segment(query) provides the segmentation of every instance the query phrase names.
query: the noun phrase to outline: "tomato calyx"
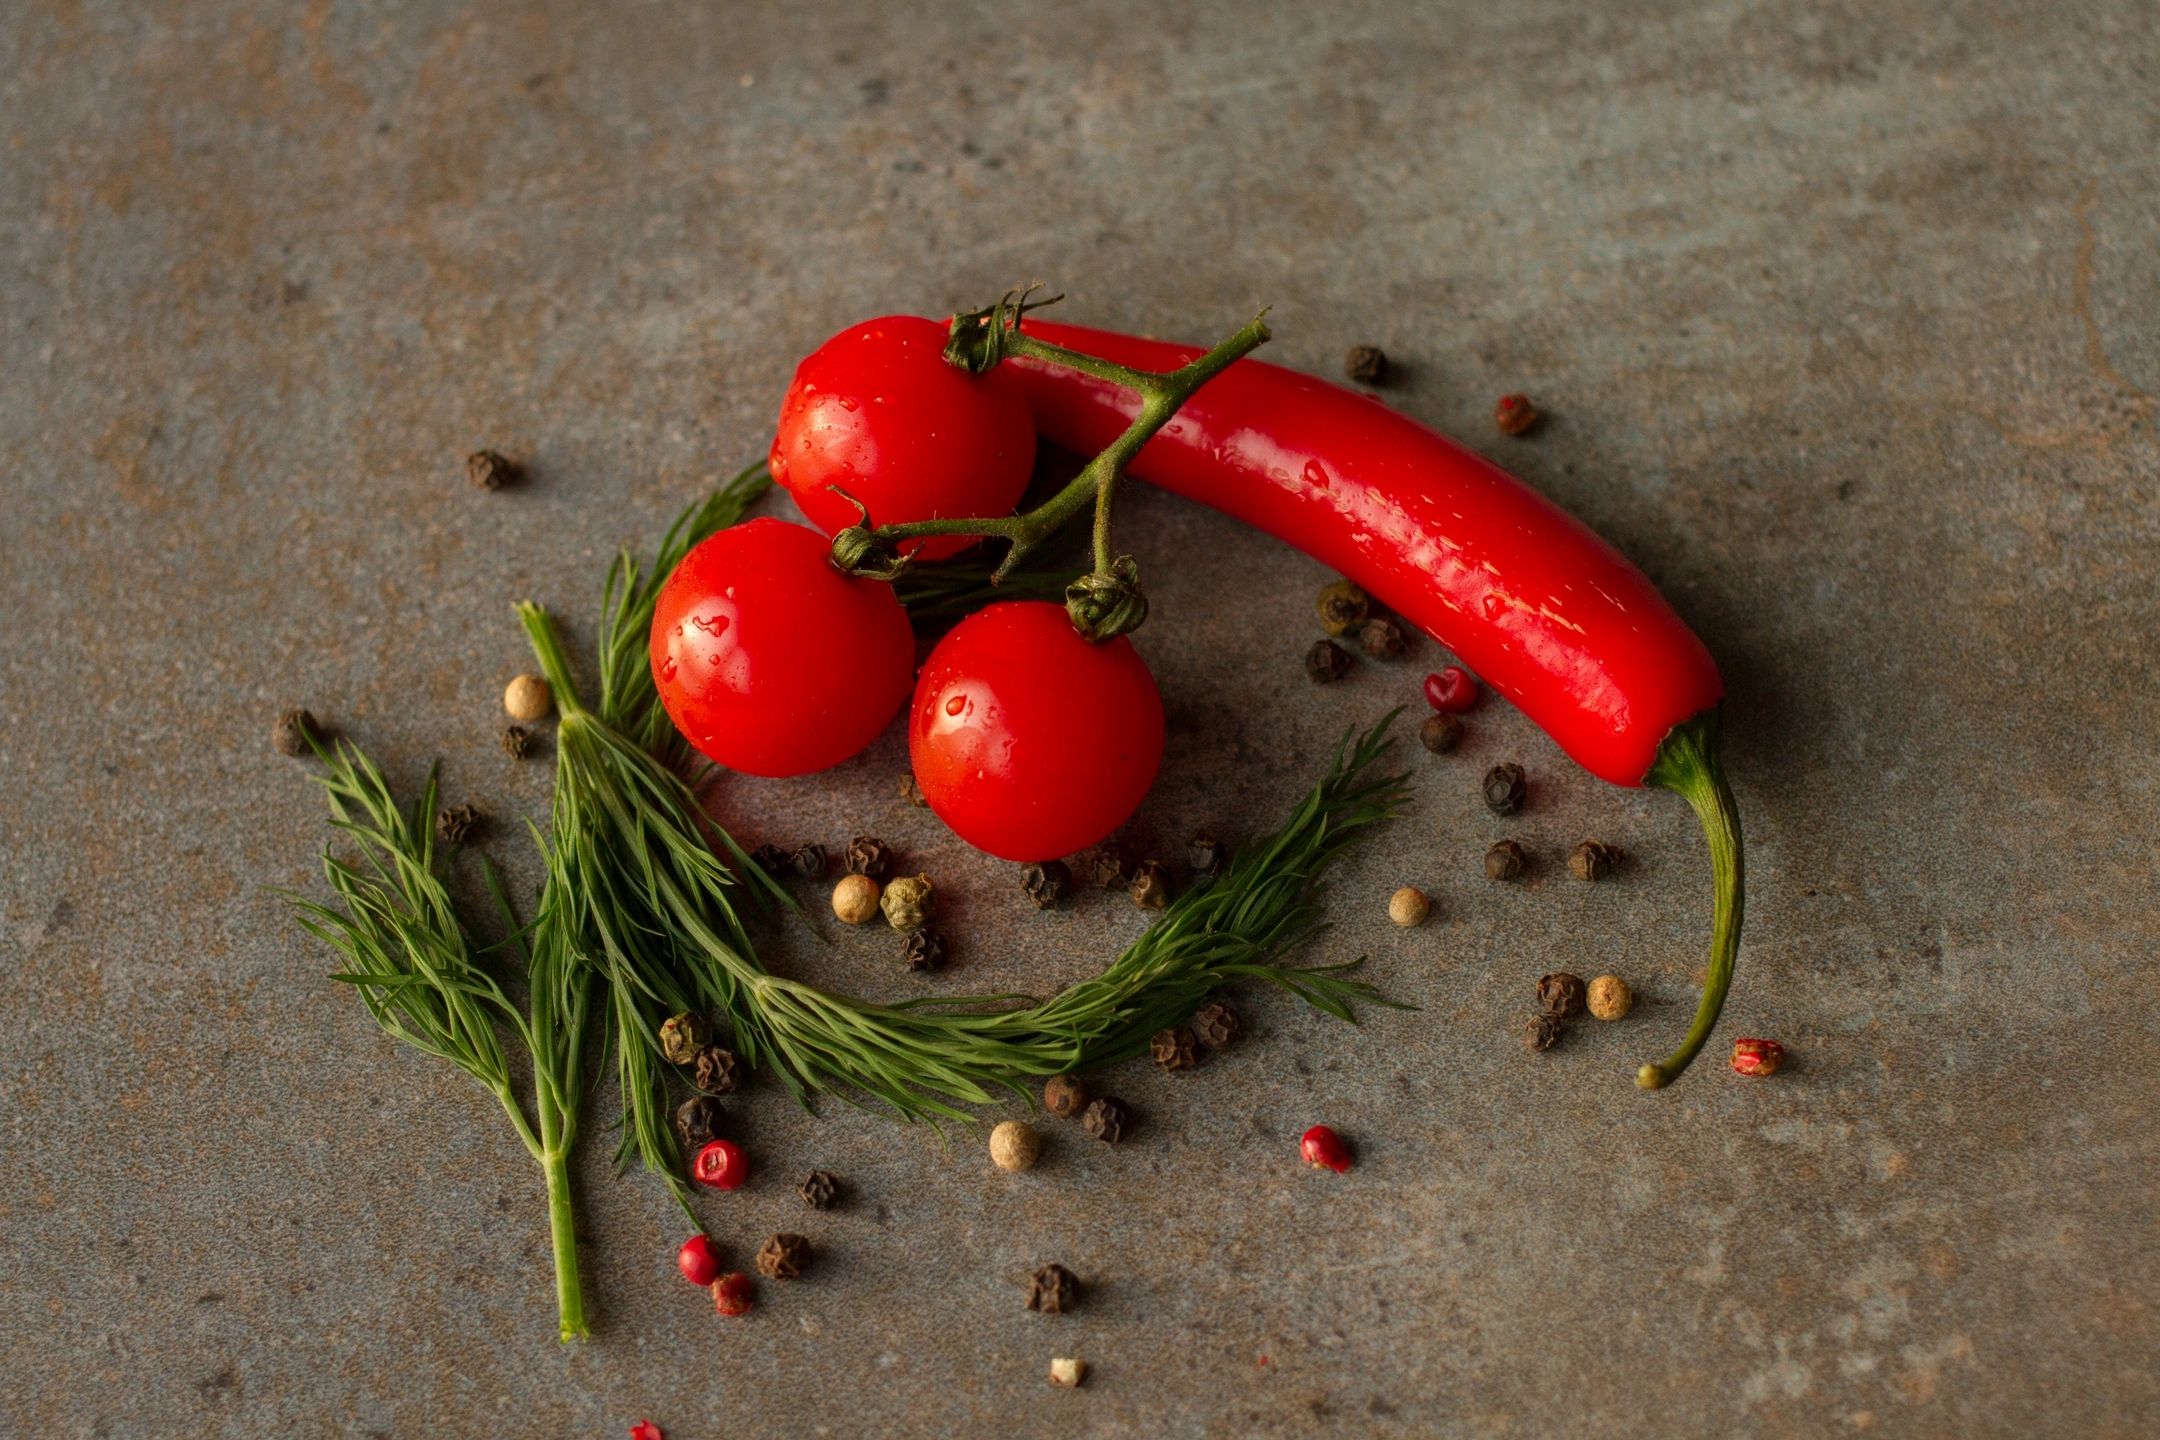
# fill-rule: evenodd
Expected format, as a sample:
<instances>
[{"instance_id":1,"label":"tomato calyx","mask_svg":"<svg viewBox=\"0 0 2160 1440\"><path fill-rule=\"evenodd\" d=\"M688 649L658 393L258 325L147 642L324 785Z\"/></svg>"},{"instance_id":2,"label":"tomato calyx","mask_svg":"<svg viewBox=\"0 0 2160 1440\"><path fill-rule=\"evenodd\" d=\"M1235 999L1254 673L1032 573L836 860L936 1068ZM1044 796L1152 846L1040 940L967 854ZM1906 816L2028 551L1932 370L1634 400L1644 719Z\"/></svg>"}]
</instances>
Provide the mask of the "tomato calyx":
<instances>
[{"instance_id":1,"label":"tomato calyx","mask_svg":"<svg viewBox=\"0 0 2160 1440\"><path fill-rule=\"evenodd\" d=\"M1065 297L1060 293L1037 301L1029 298L1044 286L1041 282L1034 282L1023 288L1008 291L989 307L953 315L949 324L949 338L943 354L946 361L972 374L982 374L1007 358L1012 337L1018 334L1020 321L1026 313L1058 303Z\"/></svg>"},{"instance_id":2,"label":"tomato calyx","mask_svg":"<svg viewBox=\"0 0 2160 1440\"><path fill-rule=\"evenodd\" d=\"M873 525L867 507L838 486L827 486L828 490L854 507L860 516L859 522L835 533L832 539L831 562L842 574L887 582L897 581L910 566L910 557L903 554L895 543L883 537Z\"/></svg>"},{"instance_id":3,"label":"tomato calyx","mask_svg":"<svg viewBox=\"0 0 2160 1440\"><path fill-rule=\"evenodd\" d=\"M1075 628L1089 643L1101 643L1136 629L1146 620L1149 604L1138 583L1138 564L1131 555L1122 555L1113 560L1109 572L1094 572L1078 577L1067 587L1065 606Z\"/></svg>"}]
</instances>

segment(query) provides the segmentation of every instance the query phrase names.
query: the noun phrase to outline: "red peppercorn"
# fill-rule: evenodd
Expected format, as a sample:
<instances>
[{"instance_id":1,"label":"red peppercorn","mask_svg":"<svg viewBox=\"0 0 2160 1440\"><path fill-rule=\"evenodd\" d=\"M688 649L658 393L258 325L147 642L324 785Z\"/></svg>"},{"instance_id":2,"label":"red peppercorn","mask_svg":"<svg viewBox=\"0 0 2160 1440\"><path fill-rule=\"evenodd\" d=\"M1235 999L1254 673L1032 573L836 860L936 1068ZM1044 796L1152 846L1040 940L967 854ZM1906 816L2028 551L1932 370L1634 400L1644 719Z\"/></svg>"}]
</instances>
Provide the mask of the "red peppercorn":
<instances>
[{"instance_id":1,"label":"red peppercorn","mask_svg":"<svg viewBox=\"0 0 2160 1440\"><path fill-rule=\"evenodd\" d=\"M720 1273L718 1255L709 1237L701 1233L685 1241L678 1250L678 1265L684 1277L693 1284L701 1287L710 1286Z\"/></svg>"},{"instance_id":2,"label":"red peppercorn","mask_svg":"<svg viewBox=\"0 0 2160 1440\"><path fill-rule=\"evenodd\" d=\"M739 1188L747 1179L747 1162L739 1147L725 1139L716 1139L701 1147L692 1163L692 1178L697 1182L715 1189L731 1191Z\"/></svg>"},{"instance_id":3,"label":"red peppercorn","mask_svg":"<svg viewBox=\"0 0 2160 1440\"><path fill-rule=\"evenodd\" d=\"M710 1287L717 1313L725 1316L736 1317L749 1313L755 1302L752 1282L748 1276L740 1272L731 1272L718 1277Z\"/></svg>"},{"instance_id":4,"label":"red peppercorn","mask_svg":"<svg viewBox=\"0 0 2160 1440\"><path fill-rule=\"evenodd\" d=\"M1764 1077L1774 1074L1781 1064L1784 1056L1783 1046L1773 1038L1741 1037L1734 1041L1731 1062L1732 1069L1743 1076Z\"/></svg>"},{"instance_id":5,"label":"red peppercorn","mask_svg":"<svg viewBox=\"0 0 2160 1440\"><path fill-rule=\"evenodd\" d=\"M1352 1158L1348 1147L1338 1134L1326 1125L1316 1125L1305 1132L1300 1141L1300 1155L1306 1163L1318 1168L1327 1168L1339 1174L1351 1168Z\"/></svg>"},{"instance_id":6,"label":"red peppercorn","mask_svg":"<svg viewBox=\"0 0 2160 1440\"><path fill-rule=\"evenodd\" d=\"M1465 712L1474 705L1480 694L1478 683L1460 666L1448 666L1436 674L1429 674L1424 681L1424 694L1430 706L1437 712L1452 714Z\"/></svg>"},{"instance_id":7,"label":"red peppercorn","mask_svg":"<svg viewBox=\"0 0 2160 1440\"><path fill-rule=\"evenodd\" d=\"M641 1420L630 1427L629 1433L632 1440L665 1440L664 1433L659 1426L649 1420Z\"/></svg>"}]
</instances>

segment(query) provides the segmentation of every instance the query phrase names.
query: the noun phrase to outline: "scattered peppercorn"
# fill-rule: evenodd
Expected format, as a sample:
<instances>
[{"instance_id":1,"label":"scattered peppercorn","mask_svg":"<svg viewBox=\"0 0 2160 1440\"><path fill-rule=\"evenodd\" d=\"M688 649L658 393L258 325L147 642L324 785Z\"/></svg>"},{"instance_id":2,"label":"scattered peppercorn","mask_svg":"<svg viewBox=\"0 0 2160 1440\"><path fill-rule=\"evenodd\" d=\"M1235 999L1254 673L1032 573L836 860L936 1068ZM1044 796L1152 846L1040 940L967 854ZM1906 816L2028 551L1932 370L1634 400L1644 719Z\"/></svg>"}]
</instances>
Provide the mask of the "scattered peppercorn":
<instances>
[{"instance_id":1,"label":"scattered peppercorn","mask_svg":"<svg viewBox=\"0 0 2160 1440\"><path fill-rule=\"evenodd\" d=\"M942 969L948 956L946 943L940 933L926 928L919 928L908 933L904 940L903 952L904 958L910 969L916 972L930 972Z\"/></svg>"},{"instance_id":2,"label":"scattered peppercorn","mask_svg":"<svg viewBox=\"0 0 2160 1440\"><path fill-rule=\"evenodd\" d=\"M533 736L529 730L519 725L508 725L502 730L499 739L502 750L512 759L521 760L528 757L534 748Z\"/></svg>"},{"instance_id":3,"label":"scattered peppercorn","mask_svg":"<svg viewBox=\"0 0 2160 1440\"><path fill-rule=\"evenodd\" d=\"M879 901L880 908L890 926L899 931L919 930L925 927L934 902L934 887L926 873L917 876L896 878L885 889Z\"/></svg>"},{"instance_id":4,"label":"scattered peppercorn","mask_svg":"<svg viewBox=\"0 0 2160 1440\"><path fill-rule=\"evenodd\" d=\"M1093 1137L1113 1145L1120 1143L1132 1122L1130 1111L1123 1101L1106 1096L1094 1100L1088 1104L1082 1115L1082 1127Z\"/></svg>"},{"instance_id":5,"label":"scattered peppercorn","mask_svg":"<svg viewBox=\"0 0 2160 1440\"><path fill-rule=\"evenodd\" d=\"M519 468L504 456L490 449L483 449L468 455L466 462L468 481L473 487L489 491L496 491L516 482L520 473Z\"/></svg>"},{"instance_id":6,"label":"scattered peppercorn","mask_svg":"<svg viewBox=\"0 0 2160 1440\"><path fill-rule=\"evenodd\" d=\"M715 1095L731 1094L738 1088L745 1069L734 1052L719 1045L707 1045L697 1051L693 1065L693 1083L699 1091Z\"/></svg>"},{"instance_id":7,"label":"scattered peppercorn","mask_svg":"<svg viewBox=\"0 0 2160 1440\"><path fill-rule=\"evenodd\" d=\"M1577 878L1586 882L1596 882L1609 876L1617 865L1618 851L1593 838L1580 843L1571 851L1568 862L1570 870Z\"/></svg>"},{"instance_id":8,"label":"scattered peppercorn","mask_svg":"<svg viewBox=\"0 0 2160 1440\"><path fill-rule=\"evenodd\" d=\"M1524 1045L1533 1052L1542 1052L1549 1049L1558 1042L1563 1032L1563 1022L1557 1017L1543 1011L1529 1016L1522 1022L1521 1033Z\"/></svg>"},{"instance_id":9,"label":"scattered peppercorn","mask_svg":"<svg viewBox=\"0 0 2160 1440\"><path fill-rule=\"evenodd\" d=\"M700 1184L723 1191L737 1190L746 1182L748 1175L747 1159L737 1145L723 1138L715 1138L700 1148L691 1160L691 1178Z\"/></svg>"},{"instance_id":10,"label":"scattered peppercorn","mask_svg":"<svg viewBox=\"0 0 2160 1440\"><path fill-rule=\"evenodd\" d=\"M881 894L877 881L863 874L849 874L841 878L834 888L831 901L833 912L842 922L851 925L860 925L866 923L879 913Z\"/></svg>"},{"instance_id":11,"label":"scattered peppercorn","mask_svg":"<svg viewBox=\"0 0 2160 1440\"><path fill-rule=\"evenodd\" d=\"M1585 1007L1587 986L1580 976L1567 972L1555 972L1541 977L1536 986L1537 1001L1542 1010L1564 1021L1580 1015Z\"/></svg>"},{"instance_id":12,"label":"scattered peppercorn","mask_svg":"<svg viewBox=\"0 0 2160 1440\"><path fill-rule=\"evenodd\" d=\"M1039 1157L1041 1146L1040 1136L1032 1127L1021 1121L1007 1120L994 1127L989 1137L989 1153L996 1167L1009 1173L1031 1169Z\"/></svg>"},{"instance_id":13,"label":"scattered peppercorn","mask_svg":"<svg viewBox=\"0 0 2160 1440\"><path fill-rule=\"evenodd\" d=\"M1479 695L1478 683L1460 666L1448 666L1436 673L1428 674L1423 685L1424 696L1435 712L1454 714L1465 712L1475 704Z\"/></svg>"},{"instance_id":14,"label":"scattered peppercorn","mask_svg":"<svg viewBox=\"0 0 2160 1440\"><path fill-rule=\"evenodd\" d=\"M282 710L273 726L272 738L274 750L288 757L302 757L312 752L314 741L320 736L317 723L311 713L304 708L295 707Z\"/></svg>"},{"instance_id":15,"label":"scattered peppercorn","mask_svg":"<svg viewBox=\"0 0 2160 1440\"><path fill-rule=\"evenodd\" d=\"M648 1419L634 1423L629 1430L629 1440L667 1440L661 1427Z\"/></svg>"},{"instance_id":16,"label":"scattered peppercorn","mask_svg":"<svg viewBox=\"0 0 2160 1440\"><path fill-rule=\"evenodd\" d=\"M1785 1054L1781 1043L1773 1039L1754 1037L1741 1037L1734 1040L1730 1065L1737 1074L1753 1077L1766 1077L1775 1073L1782 1063Z\"/></svg>"},{"instance_id":17,"label":"scattered peppercorn","mask_svg":"<svg viewBox=\"0 0 2160 1440\"><path fill-rule=\"evenodd\" d=\"M1589 983L1586 1002L1590 1015L1602 1021L1614 1021L1622 1018L1631 1010L1634 999L1632 991L1625 981L1616 975L1606 974L1595 978Z\"/></svg>"},{"instance_id":18,"label":"scattered peppercorn","mask_svg":"<svg viewBox=\"0 0 2160 1440\"><path fill-rule=\"evenodd\" d=\"M1315 641L1307 652L1305 662L1307 674L1315 683L1332 683L1347 674L1354 664L1354 659L1346 649L1330 640Z\"/></svg>"},{"instance_id":19,"label":"scattered peppercorn","mask_svg":"<svg viewBox=\"0 0 2160 1440\"><path fill-rule=\"evenodd\" d=\"M717 1313L729 1317L738 1317L748 1313L755 1305L753 1282L742 1272L730 1272L717 1278L711 1287Z\"/></svg>"},{"instance_id":20,"label":"scattered peppercorn","mask_svg":"<svg viewBox=\"0 0 2160 1440\"><path fill-rule=\"evenodd\" d=\"M1212 833L1203 832L1194 836L1188 841L1187 852L1189 867L1196 878L1210 878L1220 873L1228 858L1228 846Z\"/></svg>"},{"instance_id":21,"label":"scattered peppercorn","mask_svg":"<svg viewBox=\"0 0 2160 1440\"><path fill-rule=\"evenodd\" d=\"M821 879L829 868L829 859L823 846L815 842L805 842L789 854L788 863L794 873L804 879L813 880Z\"/></svg>"},{"instance_id":22,"label":"scattered peppercorn","mask_svg":"<svg viewBox=\"0 0 2160 1440\"><path fill-rule=\"evenodd\" d=\"M1451 714L1436 713L1426 718L1420 725L1419 740L1430 753L1443 754L1453 751L1462 739L1465 727L1461 721Z\"/></svg>"},{"instance_id":23,"label":"scattered peppercorn","mask_svg":"<svg viewBox=\"0 0 2160 1440\"><path fill-rule=\"evenodd\" d=\"M714 1096L699 1094L685 1101L675 1112L675 1125L687 1152L695 1153L713 1140L725 1122L725 1110Z\"/></svg>"},{"instance_id":24,"label":"scattered peppercorn","mask_svg":"<svg viewBox=\"0 0 2160 1440\"><path fill-rule=\"evenodd\" d=\"M1324 587L1319 593L1316 606L1323 629L1329 637L1340 637L1355 631L1370 613L1370 598L1362 588L1347 580L1338 580Z\"/></svg>"},{"instance_id":25,"label":"scattered peppercorn","mask_svg":"<svg viewBox=\"0 0 2160 1440\"><path fill-rule=\"evenodd\" d=\"M1171 891L1169 872L1160 861L1149 860L1142 863L1135 872L1128 891L1137 906L1148 909L1160 910L1166 907Z\"/></svg>"},{"instance_id":26,"label":"scattered peppercorn","mask_svg":"<svg viewBox=\"0 0 2160 1440\"><path fill-rule=\"evenodd\" d=\"M1300 1142L1300 1154L1305 1163L1316 1168L1326 1168L1338 1174L1346 1172L1353 1164L1348 1146L1331 1127L1323 1124L1310 1127L1302 1136Z\"/></svg>"},{"instance_id":27,"label":"scattered peppercorn","mask_svg":"<svg viewBox=\"0 0 2160 1440\"><path fill-rule=\"evenodd\" d=\"M1156 1065L1167 1072L1178 1072L1193 1069L1197 1063L1198 1057L1195 1036L1189 1027L1180 1025L1157 1032L1150 1041L1150 1056Z\"/></svg>"},{"instance_id":28,"label":"scattered peppercorn","mask_svg":"<svg viewBox=\"0 0 2160 1440\"><path fill-rule=\"evenodd\" d=\"M848 873L882 881L891 873L893 860L892 851L880 839L867 836L857 836L850 840L846 850L845 863Z\"/></svg>"},{"instance_id":29,"label":"scattered peppercorn","mask_svg":"<svg viewBox=\"0 0 2160 1440\"><path fill-rule=\"evenodd\" d=\"M1044 1109L1055 1118L1068 1119L1080 1113L1089 1103L1089 1094L1085 1081L1074 1075L1052 1076L1045 1084L1043 1094Z\"/></svg>"},{"instance_id":30,"label":"scattered peppercorn","mask_svg":"<svg viewBox=\"0 0 2160 1440\"><path fill-rule=\"evenodd\" d=\"M777 879L785 874L789 865L788 853L776 844L767 841L755 847L749 854L749 860L767 875Z\"/></svg>"},{"instance_id":31,"label":"scattered peppercorn","mask_svg":"<svg viewBox=\"0 0 2160 1440\"><path fill-rule=\"evenodd\" d=\"M1074 1305L1078 1298L1079 1281L1063 1264L1052 1263L1040 1267L1030 1278L1026 1302L1027 1310L1054 1315L1061 1314Z\"/></svg>"},{"instance_id":32,"label":"scattered peppercorn","mask_svg":"<svg viewBox=\"0 0 2160 1440\"><path fill-rule=\"evenodd\" d=\"M1520 879L1527 866L1527 857L1523 847L1514 841L1504 839L1493 844L1486 853L1484 861L1485 871L1489 879L1496 881L1514 881Z\"/></svg>"},{"instance_id":33,"label":"scattered peppercorn","mask_svg":"<svg viewBox=\"0 0 2160 1440\"><path fill-rule=\"evenodd\" d=\"M1506 763L1490 768L1482 782L1482 796L1487 807L1494 815L1511 816L1522 810L1526 795L1525 772L1519 764Z\"/></svg>"},{"instance_id":34,"label":"scattered peppercorn","mask_svg":"<svg viewBox=\"0 0 2160 1440\"><path fill-rule=\"evenodd\" d=\"M1528 396L1518 393L1511 393L1501 397L1496 405L1495 420L1498 427L1505 435L1521 436L1531 429L1542 416Z\"/></svg>"},{"instance_id":35,"label":"scattered peppercorn","mask_svg":"<svg viewBox=\"0 0 2160 1440\"><path fill-rule=\"evenodd\" d=\"M1345 359L1345 373L1348 379L1361 384L1381 384L1387 378L1390 366L1387 356L1379 347L1368 344L1360 344L1349 347Z\"/></svg>"},{"instance_id":36,"label":"scattered peppercorn","mask_svg":"<svg viewBox=\"0 0 2160 1440\"><path fill-rule=\"evenodd\" d=\"M687 1065L695 1061L699 1051L709 1043L709 1031L703 1016L687 1011L673 1015L662 1023L658 1031L658 1043L664 1057L672 1064Z\"/></svg>"},{"instance_id":37,"label":"scattered peppercorn","mask_svg":"<svg viewBox=\"0 0 2160 1440\"><path fill-rule=\"evenodd\" d=\"M760 1273L771 1279L798 1279L811 1258L810 1243L803 1235L783 1232L772 1235L757 1251L756 1264Z\"/></svg>"},{"instance_id":38,"label":"scattered peppercorn","mask_svg":"<svg viewBox=\"0 0 2160 1440\"><path fill-rule=\"evenodd\" d=\"M1421 925L1428 918L1431 908L1430 898L1418 888L1405 886L1400 888L1391 896L1388 907L1389 919L1399 927L1412 928Z\"/></svg>"},{"instance_id":39,"label":"scattered peppercorn","mask_svg":"<svg viewBox=\"0 0 2160 1440\"><path fill-rule=\"evenodd\" d=\"M1025 865L1022 871L1022 888L1029 899L1040 909L1048 910L1055 907L1066 898L1072 887L1072 872L1063 862L1055 860Z\"/></svg>"},{"instance_id":40,"label":"scattered peppercorn","mask_svg":"<svg viewBox=\"0 0 2160 1440\"><path fill-rule=\"evenodd\" d=\"M1138 864L1137 857L1129 846L1120 841L1104 841L1090 850L1082 857L1082 874L1096 887L1105 889L1121 887L1128 883Z\"/></svg>"},{"instance_id":41,"label":"scattered peppercorn","mask_svg":"<svg viewBox=\"0 0 2160 1440\"><path fill-rule=\"evenodd\" d=\"M1205 1004L1192 1018L1190 1025L1196 1039L1209 1050L1222 1051L1237 1041L1243 1032L1242 1017L1227 1001L1217 999Z\"/></svg>"},{"instance_id":42,"label":"scattered peppercorn","mask_svg":"<svg viewBox=\"0 0 2160 1440\"><path fill-rule=\"evenodd\" d=\"M1049 1377L1052 1384L1068 1388L1076 1388L1082 1384L1087 1373L1087 1367L1083 1359L1059 1357L1051 1360L1049 1366Z\"/></svg>"},{"instance_id":43,"label":"scattered peppercorn","mask_svg":"<svg viewBox=\"0 0 2160 1440\"><path fill-rule=\"evenodd\" d=\"M484 817L477 807L468 803L441 809L436 816L436 830L439 837L447 843L456 844L462 843L477 832L483 823Z\"/></svg>"},{"instance_id":44,"label":"scattered peppercorn","mask_svg":"<svg viewBox=\"0 0 2160 1440\"><path fill-rule=\"evenodd\" d=\"M1407 652L1408 639L1398 622L1390 617L1373 617L1363 622L1358 631L1359 643L1365 654L1373 658L1388 659L1398 658Z\"/></svg>"},{"instance_id":45,"label":"scattered peppercorn","mask_svg":"<svg viewBox=\"0 0 2160 1440\"><path fill-rule=\"evenodd\" d=\"M700 1233L689 1238L678 1248L678 1267L687 1280L701 1287L709 1287L720 1273L718 1253L708 1235Z\"/></svg>"},{"instance_id":46,"label":"scattered peppercorn","mask_svg":"<svg viewBox=\"0 0 2160 1440\"><path fill-rule=\"evenodd\" d=\"M830 1172L822 1170L812 1170L798 1186L798 1195L809 1209L824 1211L831 1208L836 1202L839 1191L839 1179Z\"/></svg>"},{"instance_id":47,"label":"scattered peppercorn","mask_svg":"<svg viewBox=\"0 0 2160 1440\"><path fill-rule=\"evenodd\" d=\"M921 791L911 771L902 774L897 788L900 798L906 803L917 808L928 808L928 801Z\"/></svg>"},{"instance_id":48,"label":"scattered peppercorn","mask_svg":"<svg viewBox=\"0 0 2160 1440\"><path fill-rule=\"evenodd\" d=\"M504 694L504 709L511 720L523 723L535 722L545 717L552 707L552 693L548 683L542 676L528 673L515 676L507 685Z\"/></svg>"}]
</instances>

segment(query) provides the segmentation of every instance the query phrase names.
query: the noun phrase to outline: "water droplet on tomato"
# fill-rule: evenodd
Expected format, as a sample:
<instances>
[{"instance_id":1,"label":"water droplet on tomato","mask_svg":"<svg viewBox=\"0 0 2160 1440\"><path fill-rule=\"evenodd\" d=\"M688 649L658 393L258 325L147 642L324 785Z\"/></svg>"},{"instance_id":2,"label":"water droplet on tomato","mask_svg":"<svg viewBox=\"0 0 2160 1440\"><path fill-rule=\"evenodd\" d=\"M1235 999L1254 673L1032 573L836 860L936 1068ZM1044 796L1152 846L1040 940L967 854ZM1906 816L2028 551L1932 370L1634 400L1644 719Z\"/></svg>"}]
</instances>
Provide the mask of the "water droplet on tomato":
<instances>
[{"instance_id":1,"label":"water droplet on tomato","mask_svg":"<svg viewBox=\"0 0 2160 1440\"><path fill-rule=\"evenodd\" d=\"M709 617L693 615L688 622L700 631L710 636L717 637L725 633L731 622L727 615L717 615Z\"/></svg>"},{"instance_id":2,"label":"water droplet on tomato","mask_svg":"<svg viewBox=\"0 0 2160 1440\"><path fill-rule=\"evenodd\" d=\"M668 682L674 679L678 670L677 661L672 657L668 657L663 661L660 671L660 677L663 682Z\"/></svg>"},{"instance_id":3,"label":"water droplet on tomato","mask_svg":"<svg viewBox=\"0 0 2160 1440\"><path fill-rule=\"evenodd\" d=\"M852 396L840 396L839 403L845 412L854 413L858 408L858 403Z\"/></svg>"},{"instance_id":4,"label":"water droplet on tomato","mask_svg":"<svg viewBox=\"0 0 2160 1440\"><path fill-rule=\"evenodd\" d=\"M1483 598L1482 607L1487 619L1498 619L1505 605L1501 595L1490 592Z\"/></svg>"},{"instance_id":5,"label":"water droplet on tomato","mask_svg":"<svg viewBox=\"0 0 2160 1440\"><path fill-rule=\"evenodd\" d=\"M966 701L964 696L956 693L947 699L944 707L946 715L955 717L960 716L966 708Z\"/></svg>"},{"instance_id":6,"label":"water droplet on tomato","mask_svg":"<svg viewBox=\"0 0 2160 1440\"><path fill-rule=\"evenodd\" d=\"M1309 460L1303 467L1303 476L1308 483L1325 490L1330 485L1330 476L1318 460Z\"/></svg>"}]
</instances>

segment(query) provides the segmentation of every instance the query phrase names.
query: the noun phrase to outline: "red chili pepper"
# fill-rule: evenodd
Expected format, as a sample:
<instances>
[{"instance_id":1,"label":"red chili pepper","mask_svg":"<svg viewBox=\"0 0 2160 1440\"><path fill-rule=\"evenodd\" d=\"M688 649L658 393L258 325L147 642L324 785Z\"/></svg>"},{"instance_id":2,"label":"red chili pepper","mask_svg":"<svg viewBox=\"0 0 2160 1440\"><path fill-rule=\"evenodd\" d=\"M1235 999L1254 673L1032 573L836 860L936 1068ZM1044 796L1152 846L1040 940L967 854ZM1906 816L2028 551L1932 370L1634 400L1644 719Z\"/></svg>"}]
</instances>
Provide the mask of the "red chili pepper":
<instances>
[{"instance_id":1,"label":"red chili pepper","mask_svg":"<svg viewBox=\"0 0 2160 1440\"><path fill-rule=\"evenodd\" d=\"M1742 919L1742 856L1738 815L1719 759L1718 710L1724 687L1707 649L1638 569L1578 520L1489 461L1373 399L1274 365L1241 358L1197 391L1130 464L1132 475L1225 512L1290 543L1348 578L1454 653L1595 775L1622 786L1657 785L1683 795L1701 818L1711 853L1716 896L1711 962L1694 1024L1672 1057L1638 1071L1638 1084L1654 1089L1679 1076L1707 1040L1729 987ZM1096 362L1093 372L1017 358L1040 434L1078 453L1098 453L1132 422L1141 399ZM1202 351L1029 317L1023 327L1032 337L1129 370L1169 371Z\"/></svg>"}]
</instances>

